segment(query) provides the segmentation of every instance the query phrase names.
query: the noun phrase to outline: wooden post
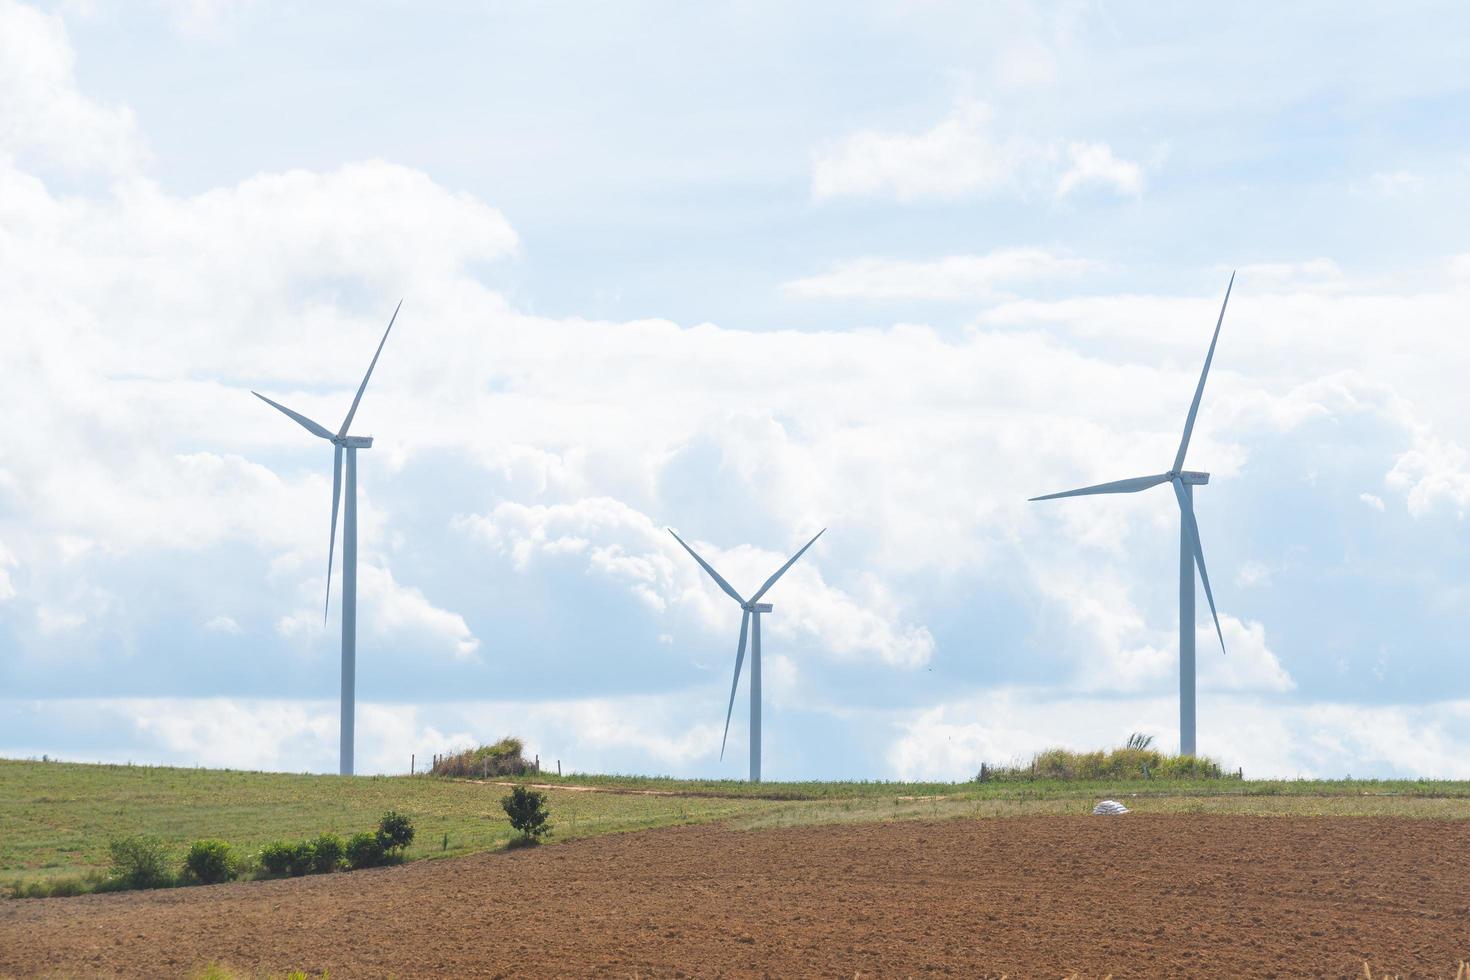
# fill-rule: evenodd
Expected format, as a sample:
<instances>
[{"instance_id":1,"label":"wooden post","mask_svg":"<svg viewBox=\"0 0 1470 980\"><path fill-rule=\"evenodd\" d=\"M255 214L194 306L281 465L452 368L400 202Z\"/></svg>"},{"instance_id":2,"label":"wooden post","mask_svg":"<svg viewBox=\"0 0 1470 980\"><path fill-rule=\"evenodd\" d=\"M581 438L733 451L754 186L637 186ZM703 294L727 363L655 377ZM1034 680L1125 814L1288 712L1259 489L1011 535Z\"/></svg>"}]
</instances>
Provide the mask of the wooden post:
<instances>
[{"instance_id":1,"label":"wooden post","mask_svg":"<svg viewBox=\"0 0 1470 980\"><path fill-rule=\"evenodd\" d=\"M415 774L415 765L416 759L415 755L411 753L411 776Z\"/></svg>"},{"instance_id":2,"label":"wooden post","mask_svg":"<svg viewBox=\"0 0 1470 980\"><path fill-rule=\"evenodd\" d=\"M559 758L557 761L557 774L559 778L562 776L561 765Z\"/></svg>"}]
</instances>

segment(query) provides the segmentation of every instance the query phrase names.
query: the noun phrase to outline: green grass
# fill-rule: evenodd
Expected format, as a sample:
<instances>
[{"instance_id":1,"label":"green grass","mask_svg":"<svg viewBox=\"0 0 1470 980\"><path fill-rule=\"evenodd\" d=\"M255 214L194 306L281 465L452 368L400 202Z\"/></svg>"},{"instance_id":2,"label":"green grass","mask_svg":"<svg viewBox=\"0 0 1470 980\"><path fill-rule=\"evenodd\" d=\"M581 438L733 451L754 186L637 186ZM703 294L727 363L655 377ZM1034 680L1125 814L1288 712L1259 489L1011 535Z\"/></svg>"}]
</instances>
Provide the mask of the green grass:
<instances>
[{"instance_id":1,"label":"green grass","mask_svg":"<svg viewBox=\"0 0 1470 980\"><path fill-rule=\"evenodd\" d=\"M247 854L270 841L373 829L383 812L396 808L412 817L418 833L406 856L410 861L501 848L514 836L499 803L503 787L428 777L340 777L215 770L0 760L0 883L82 876L107 867L109 839L135 833L163 837L180 861L191 840L219 836ZM749 783L599 775L537 776L528 781L547 784L555 841L604 833L719 820L744 828L874 820L1084 813L1100 798L1117 797L1139 812L1343 815L1383 815L1470 820L1470 782L1402 781L1255 781L1230 779L1197 781L932 783L856 782ZM578 792L572 786L595 786L606 792Z\"/></svg>"}]
</instances>

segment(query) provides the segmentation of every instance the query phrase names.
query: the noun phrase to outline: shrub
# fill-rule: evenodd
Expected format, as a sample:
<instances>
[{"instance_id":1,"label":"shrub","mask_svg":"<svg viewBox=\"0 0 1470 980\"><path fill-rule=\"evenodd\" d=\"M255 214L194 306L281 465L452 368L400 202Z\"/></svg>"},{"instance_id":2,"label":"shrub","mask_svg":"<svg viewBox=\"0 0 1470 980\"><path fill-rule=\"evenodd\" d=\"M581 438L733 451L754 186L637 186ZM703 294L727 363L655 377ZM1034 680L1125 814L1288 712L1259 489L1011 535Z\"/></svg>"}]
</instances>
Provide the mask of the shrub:
<instances>
[{"instance_id":1,"label":"shrub","mask_svg":"<svg viewBox=\"0 0 1470 980\"><path fill-rule=\"evenodd\" d=\"M354 870L376 866L382 864L385 858L384 849L377 833L364 831L352 835L348 840L345 847L345 855L349 867Z\"/></svg>"},{"instance_id":2,"label":"shrub","mask_svg":"<svg viewBox=\"0 0 1470 980\"><path fill-rule=\"evenodd\" d=\"M109 846L112 862L108 877L121 888L148 888L165 887L174 883L173 877L170 872L166 846L160 838L146 835L134 835L110 841Z\"/></svg>"},{"instance_id":3,"label":"shrub","mask_svg":"<svg viewBox=\"0 0 1470 980\"><path fill-rule=\"evenodd\" d=\"M492 745L483 745L438 758L431 769L431 775L461 778L484 778L490 776L524 775L531 769L523 757L524 742L513 736L507 736Z\"/></svg>"},{"instance_id":4,"label":"shrub","mask_svg":"<svg viewBox=\"0 0 1470 980\"><path fill-rule=\"evenodd\" d=\"M390 809L381 819L377 833L379 842L386 858L391 859L401 858L402 853L415 837L415 830L409 817Z\"/></svg>"},{"instance_id":5,"label":"shrub","mask_svg":"<svg viewBox=\"0 0 1470 980\"><path fill-rule=\"evenodd\" d=\"M324 873L334 871L342 864L345 852L345 847L342 838L336 834L324 833L313 842L314 854L313 852L312 870L318 873Z\"/></svg>"},{"instance_id":6,"label":"shrub","mask_svg":"<svg viewBox=\"0 0 1470 980\"><path fill-rule=\"evenodd\" d=\"M314 841L304 840L291 845L287 865L287 869L290 875L298 877L306 875L313 869L315 858L315 852Z\"/></svg>"},{"instance_id":7,"label":"shrub","mask_svg":"<svg viewBox=\"0 0 1470 980\"><path fill-rule=\"evenodd\" d=\"M501 804L507 815L513 828L522 834L522 839L526 841L534 841L551 830L545 793L529 790L523 786L515 786L509 795L502 798Z\"/></svg>"},{"instance_id":8,"label":"shrub","mask_svg":"<svg viewBox=\"0 0 1470 980\"><path fill-rule=\"evenodd\" d=\"M292 844L282 841L273 841L262 847L259 856L260 865L267 873L275 875L284 875L289 871L293 856L294 848Z\"/></svg>"},{"instance_id":9,"label":"shrub","mask_svg":"<svg viewBox=\"0 0 1470 980\"><path fill-rule=\"evenodd\" d=\"M229 844L222 840L212 839L194 841L187 854L184 864L185 870L197 880L206 884L216 884L234 879L237 875L237 862Z\"/></svg>"}]
</instances>

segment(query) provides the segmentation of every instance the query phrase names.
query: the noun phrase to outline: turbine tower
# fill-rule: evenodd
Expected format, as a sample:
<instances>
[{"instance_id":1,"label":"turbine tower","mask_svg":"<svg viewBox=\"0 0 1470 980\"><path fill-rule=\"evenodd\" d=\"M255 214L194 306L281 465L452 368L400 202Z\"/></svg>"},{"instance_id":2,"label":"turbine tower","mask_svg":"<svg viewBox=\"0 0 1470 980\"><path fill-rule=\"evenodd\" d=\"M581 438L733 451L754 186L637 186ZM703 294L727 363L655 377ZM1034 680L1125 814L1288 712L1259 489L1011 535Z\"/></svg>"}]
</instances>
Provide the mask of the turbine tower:
<instances>
[{"instance_id":1,"label":"turbine tower","mask_svg":"<svg viewBox=\"0 0 1470 980\"><path fill-rule=\"evenodd\" d=\"M750 721L749 750L749 781L760 782L761 775L761 615L772 611L773 605L758 601L824 532L825 528L820 531L770 577L749 600L742 598L718 572L700 556L671 529L669 531L711 577L722 590L739 604L743 611L727 717L721 749L722 760L748 636L751 642Z\"/></svg>"},{"instance_id":2,"label":"turbine tower","mask_svg":"<svg viewBox=\"0 0 1470 980\"><path fill-rule=\"evenodd\" d=\"M1195 667L1195 592L1194 569L1197 564L1223 654L1225 647L1207 573L1193 506L1193 488L1209 483L1209 473L1183 470L1184 462L1233 282L1232 273L1194 397L1188 413L1181 440L1171 470L1166 473L1129 479L1031 498L1034 501L1086 495L1138 492L1164 483L1172 483L1181 515L1179 606L1179 674L1180 754L1192 756L1196 754Z\"/></svg>"},{"instance_id":3,"label":"turbine tower","mask_svg":"<svg viewBox=\"0 0 1470 980\"><path fill-rule=\"evenodd\" d=\"M252 393L298 423L309 432L332 443L334 448L334 468L331 527L329 546L327 589L324 604L324 624L329 610L331 577L339 502L344 500L342 492L344 453L346 461L346 490L343 511L343 543L340 726L340 759L339 770L342 775L352 775L354 771L356 601L357 544L357 450L372 447L372 437L349 436L349 429L371 375L401 306L400 300L339 430L335 433L314 421L256 392Z\"/></svg>"}]
</instances>

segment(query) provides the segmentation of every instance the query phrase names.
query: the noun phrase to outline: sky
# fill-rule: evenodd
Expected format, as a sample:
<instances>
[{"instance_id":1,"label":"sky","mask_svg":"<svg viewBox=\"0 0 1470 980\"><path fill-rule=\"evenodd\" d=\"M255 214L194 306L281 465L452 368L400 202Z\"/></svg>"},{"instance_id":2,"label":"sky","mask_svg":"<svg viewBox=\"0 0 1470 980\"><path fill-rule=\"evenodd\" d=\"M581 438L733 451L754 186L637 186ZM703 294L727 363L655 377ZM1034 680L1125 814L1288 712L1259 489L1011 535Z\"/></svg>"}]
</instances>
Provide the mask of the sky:
<instances>
[{"instance_id":1,"label":"sky","mask_svg":"<svg viewBox=\"0 0 1470 980\"><path fill-rule=\"evenodd\" d=\"M720 758L740 614L664 529L674 528L747 594L820 528L829 530L765 598L765 778L961 779L1051 746L1100 749L1141 730L1177 747L1178 511L1169 490L1028 504L1038 494L1169 469L1229 276L1237 275L1186 466L1212 474L1194 499L1226 652L1198 595L1199 751L1251 776L1470 777L1470 563L1466 560L1470 259L1462 202L1470 198L1470 13L1460 4L1159 6L1140 3L299 3L238 0L0 3L0 755L326 772L337 769L338 603L324 624L331 451L250 394L256 389L335 429L397 302L404 304L352 428L376 440L361 456L357 769L394 774L435 753L512 733L566 770L744 777L747 678Z\"/></svg>"}]
</instances>

